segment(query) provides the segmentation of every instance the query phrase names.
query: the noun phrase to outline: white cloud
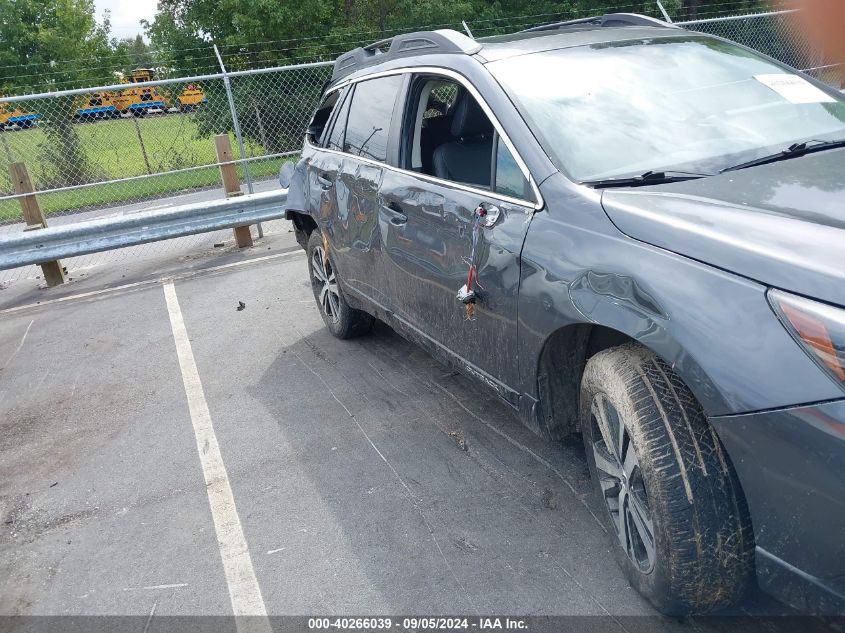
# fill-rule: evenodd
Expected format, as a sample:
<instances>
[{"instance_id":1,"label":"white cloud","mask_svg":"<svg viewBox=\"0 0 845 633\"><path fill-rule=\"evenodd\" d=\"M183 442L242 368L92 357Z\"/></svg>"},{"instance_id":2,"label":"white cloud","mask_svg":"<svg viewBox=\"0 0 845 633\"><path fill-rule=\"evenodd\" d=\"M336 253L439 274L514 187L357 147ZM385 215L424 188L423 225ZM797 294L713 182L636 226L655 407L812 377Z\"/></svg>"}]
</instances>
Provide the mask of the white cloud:
<instances>
[{"instance_id":1,"label":"white cloud","mask_svg":"<svg viewBox=\"0 0 845 633\"><path fill-rule=\"evenodd\" d=\"M110 16L113 36L118 38L133 37L138 34L143 34L143 29L139 23L141 19L153 20L157 7L157 0L95 0L97 20L101 22L103 17L103 13L107 8L111 12Z\"/></svg>"}]
</instances>

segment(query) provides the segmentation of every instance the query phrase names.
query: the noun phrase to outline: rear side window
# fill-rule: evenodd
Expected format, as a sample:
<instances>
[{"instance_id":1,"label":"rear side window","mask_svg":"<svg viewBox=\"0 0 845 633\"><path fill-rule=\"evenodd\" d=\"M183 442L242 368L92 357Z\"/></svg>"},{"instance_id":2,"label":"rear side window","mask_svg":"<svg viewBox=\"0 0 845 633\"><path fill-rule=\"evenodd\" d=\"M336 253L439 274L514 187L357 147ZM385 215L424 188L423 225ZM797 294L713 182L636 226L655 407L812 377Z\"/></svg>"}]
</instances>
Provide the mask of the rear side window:
<instances>
[{"instance_id":1,"label":"rear side window","mask_svg":"<svg viewBox=\"0 0 845 633\"><path fill-rule=\"evenodd\" d=\"M320 144L324 135L326 125L337 102L341 91L335 91L325 97L316 111L308 127L307 134L309 141L314 144Z\"/></svg>"},{"instance_id":2,"label":"rear side window","mask_svg":"<svg viewBox=\"0 0 845 633\"><path fill-rule=\"evenodd\" d=\"M332 150L339 151L343 151L345 130L349 110L350 106L352 93L349 91L346 96L335 119L332 129L327 141L324 146Z\"/></svg>"},{"instance_id":3,"label":"rear side window","mask_svg":"<svg viewBox=\"0 0 845 633\"><path fill-rule=\"evenodd\" d=\"M395 101L403 81L401 74L359 82L355 86L348 117L343 147L345 152L367 158L384 162L387 158L387 145Z\"/></svg>"}]
</instances>

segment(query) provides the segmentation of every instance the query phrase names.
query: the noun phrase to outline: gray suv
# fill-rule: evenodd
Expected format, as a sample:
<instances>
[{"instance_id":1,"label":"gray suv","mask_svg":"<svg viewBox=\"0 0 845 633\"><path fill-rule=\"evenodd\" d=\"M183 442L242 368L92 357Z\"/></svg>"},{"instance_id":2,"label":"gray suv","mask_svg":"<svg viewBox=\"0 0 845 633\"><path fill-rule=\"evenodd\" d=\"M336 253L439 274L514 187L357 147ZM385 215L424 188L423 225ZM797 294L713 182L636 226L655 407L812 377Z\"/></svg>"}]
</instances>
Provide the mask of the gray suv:
<instances>
[{"instance_id":1,"label":"gray suv","mask_svg":"<svg viewBox=\"0 0 845 633\"><path fill-rule=\"evenodd\" d=\"M692 33L642 15L614 14L480 40L449 30L406 34L341 55L307 132L301 159L291 174L287 215L306 254L314 294L327 327L340 339L365 334L377 318L494 391L533 431L554 441L581 433L600 511L629 582L664 613L702 613L734 604L754 582L793 606L815 613L845 613L845 101L840 93L761 54L718 38Z\"/></svg>"}]
</instances>

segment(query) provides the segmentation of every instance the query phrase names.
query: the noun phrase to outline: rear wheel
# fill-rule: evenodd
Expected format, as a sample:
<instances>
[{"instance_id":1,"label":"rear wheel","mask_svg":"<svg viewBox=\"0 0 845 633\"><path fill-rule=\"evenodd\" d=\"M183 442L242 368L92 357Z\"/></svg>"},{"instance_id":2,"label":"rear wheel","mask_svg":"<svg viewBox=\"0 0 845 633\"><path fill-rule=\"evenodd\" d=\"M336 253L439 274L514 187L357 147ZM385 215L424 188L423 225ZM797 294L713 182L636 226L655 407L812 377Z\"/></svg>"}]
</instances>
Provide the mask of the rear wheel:
<instances>
[{"instance_id":1,"label":"rear wheel","mask_svg":"<svg viewBox=\"0 0 845 633\"><path fill-rule=\"evenodd\" d=\"M307 247L309 274L313 291L322 317L327 327L336 338L347 339L362 335L370 332L374 323L374 317L364 312L351 308L344 298L338 279L319 230L313 230L308 240Z\"/></svg>"},{"instance_id":2,"label":"rear wheel","mask_svg":"<svg viewBox=\"0 0 845 633\"><path fill-rule=\"evenodd\" d=\"M744 594L753 573L753 536L747 508L737 478L718 439L691 392L666 363L644 348L631 344L604 351L589 359L582 381L580 419L588 462L601 515L616 542L617 557L631 584L661 611L670 614L704 613L733 604Z\"/></svg>"}]
</instances>

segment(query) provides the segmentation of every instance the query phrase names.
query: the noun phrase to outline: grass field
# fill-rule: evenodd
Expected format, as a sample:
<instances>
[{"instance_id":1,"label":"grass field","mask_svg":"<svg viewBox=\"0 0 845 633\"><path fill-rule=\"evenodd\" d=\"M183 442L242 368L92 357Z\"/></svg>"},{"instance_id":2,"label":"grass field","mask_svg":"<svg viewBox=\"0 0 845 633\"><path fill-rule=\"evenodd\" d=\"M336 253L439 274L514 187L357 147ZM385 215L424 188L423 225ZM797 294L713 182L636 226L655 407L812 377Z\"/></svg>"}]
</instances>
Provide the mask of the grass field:
<instances>
[{"instance_id":1,"label":"grass field","mask_svg":"<svg viewBox=\"0 0 845 633\"><path fill-rule=\"evenodd\" d=\"M78 124L74 126L87 159L88 172L97 180L111 180L214 163L216 159L212 137L199 138L197 126L192 115L170 114L151 116L139 119L123 119ZM75 190L40 195L39 200L45 216L139 200L187 190L213 186L220 183L218 168L211 168L120 183L102 184ZM38 127L26 130L0 132L0 195L11 193L8 168L8 162L21 161L26 164L38 189L49 187L48 176L56 161L45 161L45 153L50 151L47 135ZM266 160L250 163L251 174L260 179L278 173L279 160ZM21 211L17 200L0 201L0 222L19 218ZM61 175L67 183L80 182L80 170L73 165L61 166ZM247 144L247 156L260 156L265 152L260 145ZM232 148L237 147L233 137Z\"/></svg>"}]
</instances>

